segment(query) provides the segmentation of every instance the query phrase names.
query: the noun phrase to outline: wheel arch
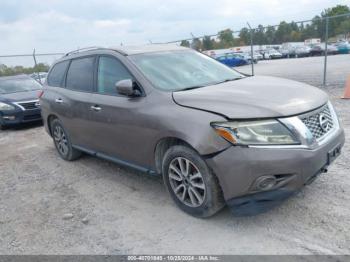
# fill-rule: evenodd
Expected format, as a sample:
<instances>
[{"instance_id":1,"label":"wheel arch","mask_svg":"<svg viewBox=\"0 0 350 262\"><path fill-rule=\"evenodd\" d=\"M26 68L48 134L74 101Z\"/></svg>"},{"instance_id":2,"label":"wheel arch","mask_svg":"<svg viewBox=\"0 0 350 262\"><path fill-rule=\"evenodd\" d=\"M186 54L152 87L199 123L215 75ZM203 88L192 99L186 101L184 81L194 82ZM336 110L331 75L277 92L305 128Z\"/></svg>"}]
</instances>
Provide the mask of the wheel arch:
<instances>
[{"instance_id":1,"label":"wheel arch","mask_svg":"<svg viewBox=\"0 0 350 262\"><path fill-rule=\"evenodd\" d=\"M58 119L58 118L55 114L51 114L47 116L47 126L50 136L52 136L51 123L54 119Z\"/></svg>"},{"instance_id":2,"label":"wheel arch","mask_svg":"<svg viewBox=\"0 0 350 262\"><path fill-rule=\"evenodd\" d=\"M190 148L198 153L198 151L190 144L184 140L176 137L164 137L157 142L154 152L154 157L156 172L159 174L161 174L163 156L170 147L177 145L182 145L186 146Z\"/></svg>"}]
</instances>

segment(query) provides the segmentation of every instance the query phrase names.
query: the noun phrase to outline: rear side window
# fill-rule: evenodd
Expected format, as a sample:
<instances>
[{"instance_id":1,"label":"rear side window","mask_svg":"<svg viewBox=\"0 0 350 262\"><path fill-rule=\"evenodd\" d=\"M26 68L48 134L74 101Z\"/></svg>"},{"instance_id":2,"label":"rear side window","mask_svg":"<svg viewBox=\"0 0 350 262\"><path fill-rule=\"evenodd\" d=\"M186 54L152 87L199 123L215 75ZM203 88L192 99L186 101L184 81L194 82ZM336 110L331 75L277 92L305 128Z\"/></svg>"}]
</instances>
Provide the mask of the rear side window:
<instances>
[{"instance_id":1,"label":"rear side window","mask_svg":"<svg viewBox=\"0 0 350 262\"><path fill-rule=\"evenodd\" d=\"M112 57L104 56L99 57L98 76L98 82L97 89L98 93L107 94L117 94L115 86L116 82L127 79L132 79L132 76L120 61Z\"/></svg>"},{"instance_id":2,"label":"rear side window","mask_svg":"<svg viewBox=\"0 0 350 262\"><path fill-rule=\"evenodd\" d=\"M67 74L66 83L66 87L74 90L92 92L93 90L93 83L94 61L95 57L87 57L83 58L75 59L72 60Z\"/></svg>"},{"instance_id":3,"label":"rear side window","mask_svg":"<svg viewBox=\"0 0 350 262\"><path fill-rule=\"evenodd\" d=\"M58 87L62 87L63 85L64 74L65 74L69 61L62 61L64 62L60 62L54 65L48 76L48 85Z\"/></svg>"}]
</instances>

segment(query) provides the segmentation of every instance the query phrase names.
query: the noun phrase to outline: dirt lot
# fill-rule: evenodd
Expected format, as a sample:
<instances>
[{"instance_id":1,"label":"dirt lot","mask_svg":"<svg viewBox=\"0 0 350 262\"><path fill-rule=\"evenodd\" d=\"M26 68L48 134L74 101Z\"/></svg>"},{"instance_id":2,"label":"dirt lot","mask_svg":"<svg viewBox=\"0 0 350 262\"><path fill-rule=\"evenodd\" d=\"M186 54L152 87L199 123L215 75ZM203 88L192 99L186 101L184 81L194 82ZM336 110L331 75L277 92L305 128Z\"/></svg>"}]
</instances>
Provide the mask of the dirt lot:
<instances>
[{"instance_id":1,"label":"dirt lot","mask_svg":"<svg viewBox=\"0 0 350 262\"><path fill-rule=\"evenodd\" d=\"M323 175L281 206L264 214L252 217L233 217L227 208L213 218L203 220L190 217L177 209L166 192L160 179L141 174L102 160L87 156L75 162L65 162L59 158L49 137L41 126L27 127L0 132L0 254L123 254L127 253L178 254L296 254L350 254L350 173L349 144L345 145L342 156L336 161L327 174ZM322 79L322 57L258 62L255 73L291 78L320 86ZM350 54L329 57L329 85L326 89L330 94L349 137L350 133L350 101L339 100L346 76L350 74ZM243 67L239 70L249 72L249 67Z\"/></svg>"}]
</instances>

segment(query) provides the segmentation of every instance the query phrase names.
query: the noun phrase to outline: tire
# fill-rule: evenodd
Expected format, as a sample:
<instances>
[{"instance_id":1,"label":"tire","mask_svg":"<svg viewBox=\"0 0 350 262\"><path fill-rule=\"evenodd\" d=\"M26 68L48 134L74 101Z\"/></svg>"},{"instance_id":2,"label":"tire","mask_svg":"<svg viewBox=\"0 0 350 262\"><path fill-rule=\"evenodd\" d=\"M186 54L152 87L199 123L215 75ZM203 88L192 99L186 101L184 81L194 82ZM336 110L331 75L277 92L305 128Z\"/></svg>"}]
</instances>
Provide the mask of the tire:
<instances>
[{"instance_id":1,"label":"tire","mask_svg":"<svg viewBox=\"0 0 350 262\"><path fill-rule=\"evenodd\" d=\"M6 130L8 127L4 125L0 125L0 130Z\"/></svg>"},{"instance_id":2,"label":"tire","mask_svg":"<svg viewBox=\"0 0 350 262\"><path fill-rule=\"evenodd\" d=\"M178 207L185 212L195 217L203 218L212 216L222 209L224 206L224 202L221 189L217 179L205 162L194 150L182 145L176 145L167 150L164 156L162 166L162 172L165 185L172 198ZM183 168L180 167L181 163Z\"/></svg>"},{"instance_id":3,"label":"tire","mask_svg":"<svg viewBox=\"0 0 350 262\"><path fill-rule=\"evenodd\" d=\"M51 126L53 141L55 146L59 154L64 160L71 161L78 159L81 155L81 151L78 150L73 148L68 135L59 119L55 119L51 121Z\"/></svg>"}]
</instances>

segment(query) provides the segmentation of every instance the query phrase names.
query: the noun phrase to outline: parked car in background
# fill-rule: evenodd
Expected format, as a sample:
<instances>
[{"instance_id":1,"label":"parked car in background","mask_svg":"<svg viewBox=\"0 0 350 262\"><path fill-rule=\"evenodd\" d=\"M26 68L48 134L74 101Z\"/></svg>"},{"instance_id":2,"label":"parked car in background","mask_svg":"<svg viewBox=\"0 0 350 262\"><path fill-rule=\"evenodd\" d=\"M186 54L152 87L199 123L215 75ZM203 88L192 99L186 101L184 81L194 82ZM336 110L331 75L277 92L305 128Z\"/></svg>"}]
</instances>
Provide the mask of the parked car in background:
<instances>
[{"instance_id":1,"label":"parked car in background","mask_svg":"<svg viewBox=\"0 0 350 262\"><path fill-rule=\"evenodd\" d=\"M282 48L278 50L281 54L282 56L282 58L288 58L289 56L289 50L284 48Z\"/></svg>"},{"instance_id":2,"label":"parked car in background","mask_svg":"<svg viewBox=\"0 0 350 262\"><path fill-rule=\"evenodd\" d=\"M265 59L275 59L282 58L282 54L276 50L274 49L269 49L262 51L262 54L264 58Z\"/></svg>"},{"instance_id":3,"label":"parked car in background","mask_svg":"<svg viewBox=\"0 0 350 262\"><path fill-rule=\"evenodd\" d=\"M307 46L298 46L297 48L296 46L294 53L295 51L295 57L305 57L310 56L310 52L311 48Z\"/></svg>"},{"instance_id":4,"label":"parked car in background","mask_svg":"<svg viewBox=\"0 0 350 262\"><path fill-rule=\"evenodd\" d=\"M301 48L305 47L305 43L303 42L286 42L281 45L280 53L281 52L283 57L286 58L292 58L297 56L296 54L296 50L299 48ZM303 49L299 49L301 50Z\"/></svg>"},{"instance_id":5,"label":"parked car in background","mask_svg":"<svg viewBox=\"0 0 350 262\"><path fill-rule=\"evenodd\" d=\"M316 56L325 55L325 43L320 43L322 44L311 45L310 54L312 56ZM327 46L327 54L330 55L334 55L339 53L339 52L338 48L335 45L329 44Z\"/></svg>"},{"instance_id":6,"label":"parked car in background","mask_svg":"<svg viewBox=\"0 0 350 262\"><path fill-rule=\"evenodd\" d=\"M17 125L17 124L41 120L40 106L38 97L42 90L42 87L37 81L26 75L18 75L20 76L0 77L0 128L3 129L9 126Z\"/></svg>"},{"instance_id":7,"label":"parked car in background","mask_svg":"<svg viewBox=\"0 0 350 262\"><path fill-rule=\"evenodd\" d=\"M339 53L338 48L338 47L332 44L328 44L327 47L327 54L332 55L338 54ZM324 43L322 44L324 51L325 49L325 44Z\"/></svg>"},{"instance_id":8,"label":"parked car in background","mask_svg":"<svg viewBox=\"0 0 350 262\"><path fill-rule=\"evenodd\" d=\"M233 54L245 60L246 60L247 64L251 64L252 62L252 61L256 64L258 61L258 59L254 56L253 60L252 60L251 55L250 53L244 52L237 52Z\"/></svg>"},{"instance_id":9,"label":"parked car in background","mask_svg":"<svg viewBox=\"0 0 350 262\"><path fill-rule=\"evenodd\" d=\"M334 45L338 48L337 49L339 54L349 54L350 52L350 46L349 42L341 42Z\"/></svg>"},{"instance_id":10,"label":"parked car in background","mask_svg":"<svg viewBox=\"0 0 350 262\"><path fill-rule=\"evenodd\" d=\"M205 50L201 52L206 55L211 57L215 57L216 55L216 54L215 50Z\"/></svg>"},{"instance_id":11,"label":"parked car in background","mask_svg":"<svg viewBox=\"0 0 350 262\"><path fill-rule=\"evenodd\" d=\"M318 45L311 45L310 54L310 56L319 56L324 54L324 50L321 45L317 44Z\"/></svg>"},{"instance_id":12,"label":"parked car in background","mask_svg":"<svg viewBox=\"0 0 350 262\"><path fill-rule=\"evenodd\" d=\"M258 51L254 51L254 55L253 53L254 58L258 60L259 62L259 60L263 60L264 58L262 54Z\"/></svg>"},{"instance_id":13,"label":"parked car in background","mask_svg":"<svg viewBox=\"0 0 350 262\"><path fill-rule=\"evenodd\" d=\"M295 57L306 57L310 56L310 54L311 48L307 46L300 46L295 48Z\"/></svg>"},{"instance_id":14,"label":"parked car in background","mask_svg":"<svg viewBox=\"0 0 350 262\"><path fill-rule=\"evenodd\" d=\"M215 57L216 60L230 67L233 67L240 66L248 64L248 61L239 55L232 53L228 53L226 54L225 54Z\"/></svg>"},{"instance_id":15,"label":"parked car in background","mask_svg":"<svg viewBox=\"0 0 350 262\"><path fill-rule=\"evenodd\" d=\"M311 182L329 166L340 154L345 139L343 130L327 94L319 88L286 79L264 76L246 76L198 52L183 47L166 45L147 45L134 47L98 48L68 54L55 63L49 73L40 101L46 130L51 137L59 155L65 160L71 161L79 158L83 152L155 175L162 175L165 186L173 200L181 210L197 217L210 217L228 204L236 214L255 214L267 210L292 195Z\"/></svg>"},{"instance_id":16,"label":"parked car in background","mask_svg":"<svg viewBox=\"0 0 350 262\"><path fill-rule=\"evenodd\" d=\"M34 73L29 76L31 77L37 81L41 84L43 84L45 81L47 76L47 72L37 72L39 73Z\"/></svg>"}]
</instances>

